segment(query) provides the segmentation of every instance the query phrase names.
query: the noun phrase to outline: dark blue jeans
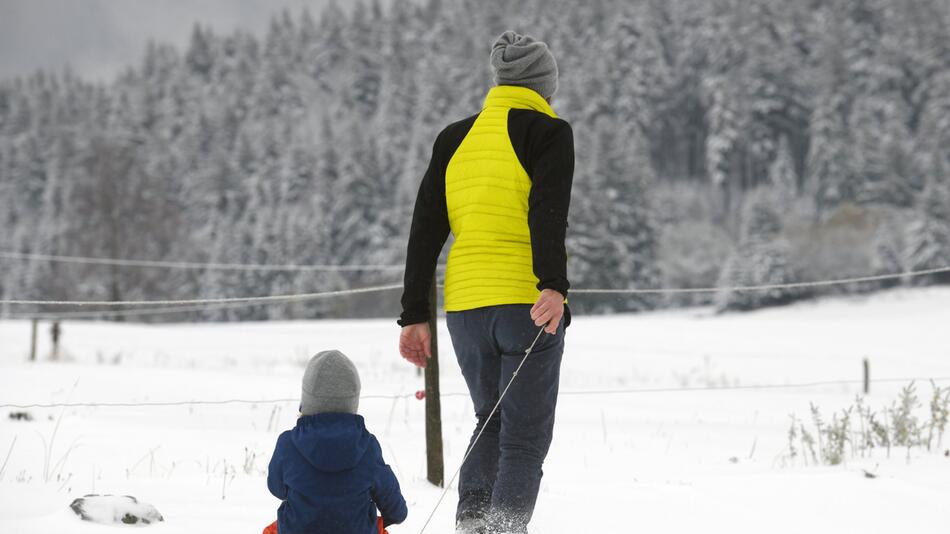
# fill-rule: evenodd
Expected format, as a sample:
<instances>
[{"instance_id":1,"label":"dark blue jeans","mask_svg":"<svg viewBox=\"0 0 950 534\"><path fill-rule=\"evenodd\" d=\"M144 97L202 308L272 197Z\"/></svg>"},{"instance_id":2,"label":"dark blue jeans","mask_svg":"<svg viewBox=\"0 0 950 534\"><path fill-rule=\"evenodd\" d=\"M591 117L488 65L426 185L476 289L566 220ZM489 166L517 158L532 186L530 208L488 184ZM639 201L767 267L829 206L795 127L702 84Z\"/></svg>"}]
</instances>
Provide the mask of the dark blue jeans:
<instances>
[{"instance_id":1,"label":"dark blue jeans","mask_svg":"<svg viewBox=\"0 0 950 534\"><path fill-rule=\"evenodd\" d=\"M477 420L472 442L484 426L484 432L460 472L457 519L486 517L492 532L525 532L536 502L542 475L542 465L551 444L565 335L563 319L555 335L543 334L504 398L495 416L486 421L501 393L540 329L530 318L531 305L506 305L447 313L447 323L457 358L471 395Z\"/></svg>"}]
</instances>

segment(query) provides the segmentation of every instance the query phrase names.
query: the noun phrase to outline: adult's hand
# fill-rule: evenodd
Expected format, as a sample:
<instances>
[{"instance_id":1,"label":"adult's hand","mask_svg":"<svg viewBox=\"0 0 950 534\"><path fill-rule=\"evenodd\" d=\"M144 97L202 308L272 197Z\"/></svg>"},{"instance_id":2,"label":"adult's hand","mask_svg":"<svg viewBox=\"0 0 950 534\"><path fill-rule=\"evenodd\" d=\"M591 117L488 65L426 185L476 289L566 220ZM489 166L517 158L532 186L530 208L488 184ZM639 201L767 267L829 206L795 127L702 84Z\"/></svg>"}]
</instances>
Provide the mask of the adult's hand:
<instances>
[{"instance_id":1,"label":"adult's hand","mask_svg":"<svg viewBox=\"0 0 950 534\"><path fill-rule=\"evenodd\" d=\"M403 327L401 333L399 343L399 348L401 356L412 364L422 368L426 367L428 358L431 358L431 335L428 323L418 323Z\"/></svg>"},{"instance_id":2,"label":"adult's hand","mask_svg":"<svg viewBox=\"0 0 950 534\"><path fill-rule=\"evenodd\" d=\"M564 296L556 290L550 289L544 289L541 294L536 303L531 310L531 317L536 326L546 325L545 332L549 334L555 334L562 318L564 313Z\"/></svg>"}]
</instances>

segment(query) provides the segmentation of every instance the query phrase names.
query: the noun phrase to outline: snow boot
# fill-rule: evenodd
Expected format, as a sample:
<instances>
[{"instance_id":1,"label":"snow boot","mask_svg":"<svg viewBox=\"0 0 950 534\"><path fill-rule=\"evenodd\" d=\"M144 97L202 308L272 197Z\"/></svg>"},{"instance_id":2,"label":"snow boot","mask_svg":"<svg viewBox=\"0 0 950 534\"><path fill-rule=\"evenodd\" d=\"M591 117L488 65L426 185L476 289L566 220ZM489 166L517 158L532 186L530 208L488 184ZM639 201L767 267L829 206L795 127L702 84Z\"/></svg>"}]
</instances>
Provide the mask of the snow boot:
<instances>
[{"instance_id":1,"label":"snow boot","mask_svg":"<svg viewBox=\"0 0 950 534\"><path fill-rule=\"evenodd\" d=\"M487 524L483 518L474 517L470 518L466 518L459 521L456 526L456 534L487 534Z\"/></svg>"}]
</instances>

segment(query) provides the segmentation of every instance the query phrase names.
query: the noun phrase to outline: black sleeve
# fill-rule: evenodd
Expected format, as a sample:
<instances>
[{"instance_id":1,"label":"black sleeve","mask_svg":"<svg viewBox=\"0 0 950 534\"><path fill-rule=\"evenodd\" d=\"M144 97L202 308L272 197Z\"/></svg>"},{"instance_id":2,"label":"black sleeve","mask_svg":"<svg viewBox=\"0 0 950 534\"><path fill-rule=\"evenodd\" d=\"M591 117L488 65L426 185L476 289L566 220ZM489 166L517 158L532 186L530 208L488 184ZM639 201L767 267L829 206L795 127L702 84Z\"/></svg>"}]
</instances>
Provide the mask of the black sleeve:
<instances>
[{"instance_id":1,"label":"black sleeve","mask_svg":"<svg viewBox=\"0 0 950 534\"><path fill-rule=\"evenodd\" d=\"M440 134L435 141L429 164L419 189L410 230L402 302L403 311L397 323L401 326L426 322L434 311L429 309L428 295L439 256L450 231L445 194L445 174L447 165L470 130L478 116L477 114L447 126Z\"/></svg>"},{"instance_id":2,"label":"black sleeve","mask_svg":"<svg viewBox=\"0 0 950 534\"><path fill-rule=\"evenodd\" d=\"M512 134L513 145L532 181L529 203L528 221L531 238L534 274L539 280L538 289L553 289L567 297L570 285L567 275L567 258L565 241L574 167L574 149L572 129L566 121L556 119L534 112L521 112L510 116L509 128Z\"/></svg>"},{"instance_id":3,"label":"black sleeve","mask_svg":"<svg viewBox=\"0 0 950 534\"><path fill-rule=\"evenodd\" d=\"M435 143L429 165L424 176L417 195L409 237L404 282L404 291L401 300L403 311L398 322L399 326L427 322L432 312L429 308L429 291L439 256L450 231L446 206L444 173L445 165L443 161L442 146L444 134L440 134Z\"/></svg>"}]
</instances>

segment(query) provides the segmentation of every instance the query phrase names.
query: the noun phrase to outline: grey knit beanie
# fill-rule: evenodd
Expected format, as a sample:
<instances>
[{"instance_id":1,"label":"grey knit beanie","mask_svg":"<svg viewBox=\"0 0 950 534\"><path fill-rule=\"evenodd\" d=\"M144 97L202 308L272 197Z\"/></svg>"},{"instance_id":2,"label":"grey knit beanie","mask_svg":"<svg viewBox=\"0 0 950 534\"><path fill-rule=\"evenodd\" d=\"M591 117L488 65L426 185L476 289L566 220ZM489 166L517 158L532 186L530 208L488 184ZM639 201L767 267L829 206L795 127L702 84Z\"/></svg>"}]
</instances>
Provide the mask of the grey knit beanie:
<instances>
[{"instance_id":1,"label":"grey knit beanie","mask_svg":"<svg viewBox=\"0 0 950 534\"><path fill-rule=\"evenodd\" d=\"M526 87L535 91L545 98L553 97L558 87L558 68L554 57L545 43L526 35L520 35L513 31L506 31L494 43L491 54L491 65L496 85L510 85Z\"/></svg>"},{"instance_id":2,"label":"grey knit beanie","mask_svg":"<svg viewBox=\"0 0 950 534\"><path fill-rule=\"evenodd\" d=\"M312 415L322 413L349 413L356 414L358 410L361 385L357 369L350 359L337 350L321 351L309 361L302 382L302 394L300 410L303 415Z\"/></svg>"}]
</instances>

